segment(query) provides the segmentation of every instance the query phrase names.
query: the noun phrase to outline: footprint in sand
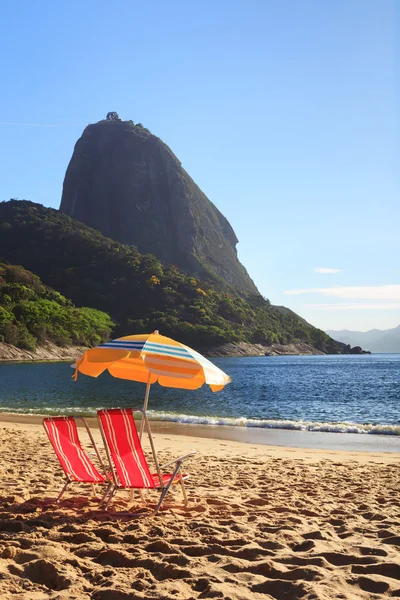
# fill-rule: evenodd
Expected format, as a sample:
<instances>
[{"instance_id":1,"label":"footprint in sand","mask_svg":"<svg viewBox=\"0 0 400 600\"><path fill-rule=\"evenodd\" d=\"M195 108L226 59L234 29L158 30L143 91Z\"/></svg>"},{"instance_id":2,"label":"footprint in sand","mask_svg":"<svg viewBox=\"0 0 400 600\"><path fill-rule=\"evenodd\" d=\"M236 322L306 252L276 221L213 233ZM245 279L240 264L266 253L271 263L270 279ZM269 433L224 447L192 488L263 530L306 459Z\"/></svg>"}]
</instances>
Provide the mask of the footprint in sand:
<instances>
[{"instance_id":1,"label":"footprint in sand","mask_svg":"<svg viewBox=\"0 0 400 600\"><path fill-rule=\"evenodd\" d=\"M375 580L371 578L364 577L361 577L349 580L348 579L348 583L357 586L362 590L372 594L382 594L388 591L389 585L387 582L379 580Z\"/></svg>"},{"instance_id":2,"label":"footprint in sand","mask_svg":"<svg viewBox=\"0 0 400 600\"><path fill-rule=\"evenodd\" d=\"M323 557L330 563L335 566L358 565L367 565L376 562L376 559L370 556L359 556L353 555L349 553L344 553L326 552L319 555Z\"/></svg>"},{"instance_id":3,"label":"footprint in sand","mask_svg":"<svg viewBox=\"0 0 400 600\"><path fill-rule=\"evenodd\" d=\"M398 564L394 563L379 563L377 564L372 564L364 566L362 565L355 565L351 568L353 573L361 574L373 574L382 576L398 580L400 580L400 568Z\"/></svg>"},{"instance_id":4,"label":"footprint in sand","mask_svg":"<svg viewBox=\"0 0 400 600\"><path fill-rule=\"evenodd\" d=\"M290 557L275 558L275 561L286 565L295 566L316 566L324 568L328 567L327 566L327 561L321 557L315 556L317 557L308 557L294 556L296 557L288 556Z\"/></svg>"},{"instance_id":5,"label":"footprint in sand","mask_svg":"<svg viewBox=\"0 0 400 600\"><path fill-rule=\"evenodd\" d=\"M382 529L377 532L378 539L379 538L383 539L395 537L394 536L393 532L390 531L385 529Z\"/></svg>"},{"instance_id":6,"label":"footprint in sand","mask_svg":"<svg viewBox=\"0 0 400 600\"><path fill-rule=\"evenodd\" d=\"M386 544L390 544L396 546L400 546L400 536L389 536L382 540L382 543ZM400 571L400 566L399 569Z\"/></svg>"},{"instance_id":7,"label":"footprint in sand","mask_svg":"<svg viewBox=\"0 0 400 600\"><path fill-rule=\"evenodd\" d=\"M302 537L307 540L308 539L317 539L322 540L326 539L322 534L320 530L316 530L308 533L303 534Z\"/></svg>"},{"instance_id":8,"label":"footprint in sand","mask_svg":"<svg viewBox=\"0 0 400 600\"><path fill-rule=\"evenodd\" d=\"M292 549L295 552L305 552L315 547L315 543L311 540L308 540L304 542L293 546Z\"/></svg>"},{"instance_id":9,"label":"footprint in sand","mask_svg":"<svg viewBox=\"0 0 400 600\"><path fill-rule=\"evenodd\" d=\"M363 555L382 556L387 556L388 554L384 549L369 547L363 546L359 546L358 548L359 552Z\"/></svg>"},{"instance_id":10,"label":"footprint in sand","mask_svg":"<svg viewBox=\"0 0 400 600\"><path fill-rule=\"evenodd\" d=\"M277 600L281 600L283 598L289 598L293 600L296 600L305 596L308 592L308 591L303 584L295 584L289 581L273 580L268 580L259 584L253 585L251 589L253 592L257 592L261 594L268 594Z\"/></svg>"},{"instance_id":11,"label":"footprint in sand","mask_svg":"<svg viewBox=\"0 0 400 600\"><path fill-rule=\"evenodd\" d=\"M40 559L27 563L21 574L22 577L28 578L32 582L41 584L52 590L63 590L72 586L74 582L74 577L68 577L68 571L65 566L62 567L44 559ZM72 568L68 570L72 573Z\"/></svg>"}]
</instances>

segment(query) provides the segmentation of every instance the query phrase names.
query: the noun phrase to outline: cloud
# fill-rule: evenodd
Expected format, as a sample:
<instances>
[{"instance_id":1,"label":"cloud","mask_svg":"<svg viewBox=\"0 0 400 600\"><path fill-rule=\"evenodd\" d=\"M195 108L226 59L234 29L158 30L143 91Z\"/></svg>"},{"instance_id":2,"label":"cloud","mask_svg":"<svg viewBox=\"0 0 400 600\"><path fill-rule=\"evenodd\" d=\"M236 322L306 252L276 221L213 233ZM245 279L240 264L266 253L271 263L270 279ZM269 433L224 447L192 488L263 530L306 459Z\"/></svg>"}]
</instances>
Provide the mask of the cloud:
<instances>
[{"instance_id":1,"label":"cloud","mask_svg":"<svg viewBox=\"0 0 400 600\"><path fill-rule=\"evenodd\" d=\"M316 268L313 270L317 273L330 274L341 272L341 269L329 268Z\"/></svg>"},{"instance_id":2,"label":"cloud","mask_svg":"<svg viewBox=\"0 0 400 600\"><path fill-rule=\"evenodd\" d=\"M384 285L380 286L346 287L316 288L289 290L284 292L285 295L318 294L330 297L360 300L368 300L391 301L400 302L400 285Z\"/></svg>"},{"instance_id":3,"label":"cloud","mask_svg":"<svg viewBox=\"0 0 400 600\"><path fill-rule=\"evenodd\" d=\"M346 310L400 310L400 303L381 303L377 304L349 303L335 303L333 304L305 304L304 306L311 309L315 310L319 310L332 311L337 310L341 311Z\"/></svg>"}]
</instances>

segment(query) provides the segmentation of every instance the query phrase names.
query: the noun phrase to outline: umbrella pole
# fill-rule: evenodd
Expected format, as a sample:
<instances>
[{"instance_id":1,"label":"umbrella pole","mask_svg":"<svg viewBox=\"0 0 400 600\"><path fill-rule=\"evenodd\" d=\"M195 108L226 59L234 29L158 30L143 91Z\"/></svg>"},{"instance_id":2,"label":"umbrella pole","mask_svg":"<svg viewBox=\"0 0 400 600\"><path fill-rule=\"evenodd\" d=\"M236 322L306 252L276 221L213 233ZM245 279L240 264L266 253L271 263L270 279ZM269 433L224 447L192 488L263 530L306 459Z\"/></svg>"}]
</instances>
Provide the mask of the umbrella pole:
<instances>
[{"instance_id":1,"label":"umbrella pole","mask_svg":"<svg viewBox=\"0 0 400 600\"><path fill-rule=\"evenodd\" d=\"M143 410L146 411L147 409L150 390L150 382L151 374L149 373L146 389L144 401ZM145 423L145 420L144 415L142 415L140 428L139 437L140 441L142 440L142 436ZM140 495L141 499L144 504L146 503L145 500L144 494L142 490L139 490ZM133 500L133 496L134 490L132 489L130 493L130 497L131 503ZM152 444L152 439L150 439L150 443ZM148 435L151 435L150 431ZM156 459L157 461L157 456Z\"/></svg>"},{"instance_id":2,"label":"umbrella pole","mask_svg":"<svg viewBox=\"0 0 400 600\"><path fill-rule=\"evenodd\" d=\"M149 372L148 380L147 382L145 395L143 409L146 413L147 410L148 402L150 390L150 381L151 375ZM144 420L142 416L141 422L139 438L142 439L142 437L144 426Z\"/></svg>"}]
</instances>

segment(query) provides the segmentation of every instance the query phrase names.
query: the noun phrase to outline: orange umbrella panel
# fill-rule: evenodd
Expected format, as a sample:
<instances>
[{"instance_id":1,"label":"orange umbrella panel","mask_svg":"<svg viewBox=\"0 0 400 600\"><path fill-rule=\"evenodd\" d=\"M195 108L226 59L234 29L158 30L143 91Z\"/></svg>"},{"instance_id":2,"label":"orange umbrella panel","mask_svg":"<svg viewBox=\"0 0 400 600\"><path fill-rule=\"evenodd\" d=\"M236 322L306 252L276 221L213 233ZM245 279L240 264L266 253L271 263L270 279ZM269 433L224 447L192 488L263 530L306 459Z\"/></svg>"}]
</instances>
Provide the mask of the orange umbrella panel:
<instances>
[{"instance_id":1,"label":"orange umbrella panel","mask_svg":"<svg viewBox=\"0 0 400 600\"><path fill-rule=\"evenodd\" d=\"M75 379L79 371L84 374L96 377L107 369L114 377L151 384L157 381L163 386L185 389L197 389L207 382L213 391L221 389L231 381L230 377L196 351L176 341L154 332L153 334L141 334L119 338L87 351L75 364L76 369Z\"/></svg>"}]
</instances>

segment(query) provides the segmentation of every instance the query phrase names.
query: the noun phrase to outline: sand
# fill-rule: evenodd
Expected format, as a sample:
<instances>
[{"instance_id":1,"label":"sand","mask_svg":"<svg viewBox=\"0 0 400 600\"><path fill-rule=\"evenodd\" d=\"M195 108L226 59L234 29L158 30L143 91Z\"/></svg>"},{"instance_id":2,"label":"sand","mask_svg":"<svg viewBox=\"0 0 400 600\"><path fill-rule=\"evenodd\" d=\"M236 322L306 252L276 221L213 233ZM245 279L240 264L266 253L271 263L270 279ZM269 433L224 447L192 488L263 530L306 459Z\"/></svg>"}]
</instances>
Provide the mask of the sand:
<instances>
[{"instance_id":1,"label":"sand","mask_svg":"<svg viewBox=\"0 0 400 600\"><path fill-rule=\"evenodd\" d=\"M261 598L319 600L400 597L400 455L391 453L363 453L287 448L167 434L159 431L154 436L162 462L193 449L198 453L187 463L189 506L184 510L179 487L167 498L164 508L156 518L148 516L157 496L147 493L148 508L143 508L136 493L133 506L125 493L120 493L107 513L100 509L98 500L87 496L90 492L87 486L75 485L58 506L52 502L63 485L63 474L42 428L36 424L1 422L0 427L1 452L0 513L0 599L59 599L125 600L137 598L175 599L219 598L243 600ZM136 519L122 515L129 508L144 511Z\"/></svg>"}]
</instances>

